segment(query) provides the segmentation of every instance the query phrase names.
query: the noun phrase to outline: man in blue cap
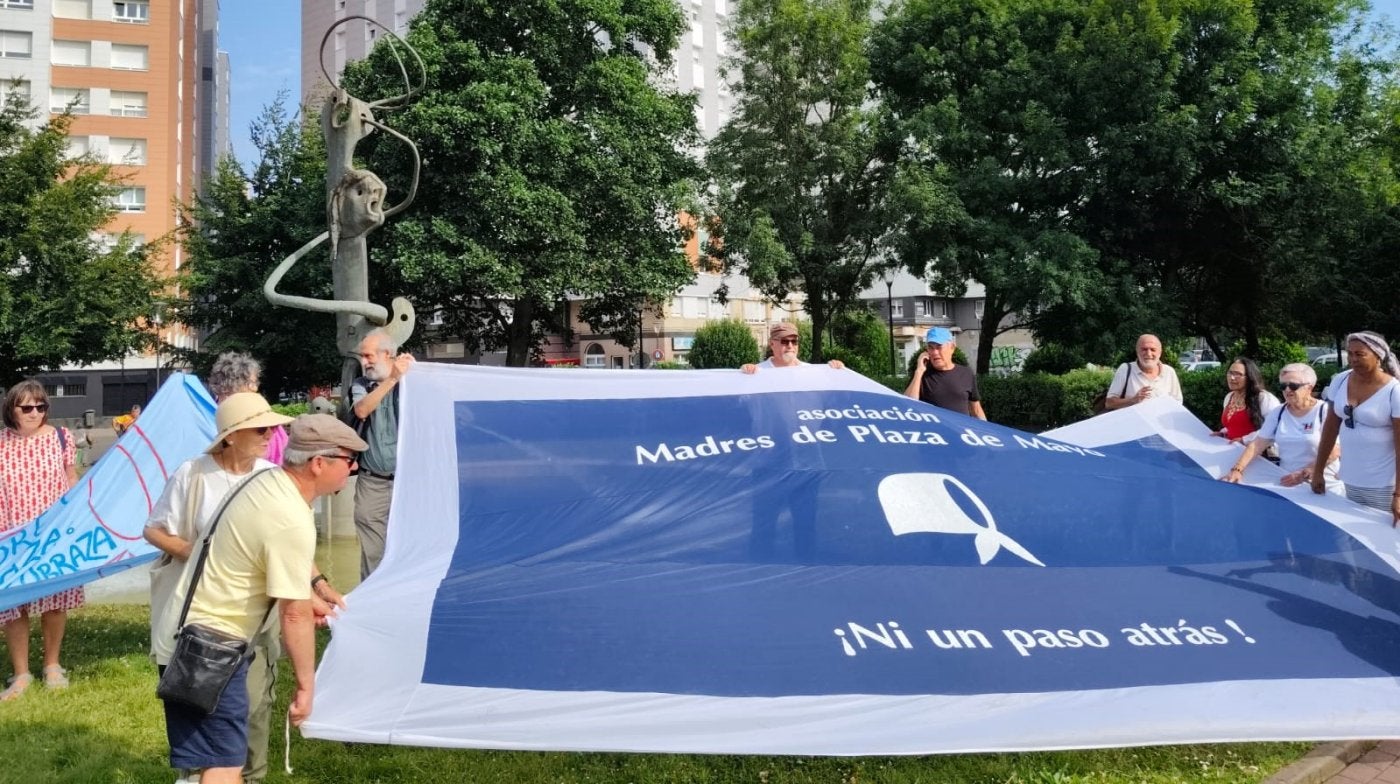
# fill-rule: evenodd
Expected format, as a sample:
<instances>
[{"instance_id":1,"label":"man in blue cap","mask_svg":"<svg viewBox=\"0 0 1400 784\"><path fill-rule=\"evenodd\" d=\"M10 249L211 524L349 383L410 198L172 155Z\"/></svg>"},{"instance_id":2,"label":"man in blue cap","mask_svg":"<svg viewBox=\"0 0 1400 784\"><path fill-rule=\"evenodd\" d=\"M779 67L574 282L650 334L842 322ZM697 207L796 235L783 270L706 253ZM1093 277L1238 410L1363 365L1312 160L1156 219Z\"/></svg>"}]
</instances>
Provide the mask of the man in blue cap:
<instances>
[{"instance_id":1,"label":"man in blue cap","mask_svg":"<svg viewBox=\"0 0 1400 784\"><path fill-rule=\"evenodd\" d=\"M933 327L926 334L925 354L917 365L910 382L905 391L906 396L940 407L986 420L986 416L981 405L975 374L965 366L954 364L953 357L956 346L953 335L949 329L942 327Z\"/></svg>"}]
</instances>

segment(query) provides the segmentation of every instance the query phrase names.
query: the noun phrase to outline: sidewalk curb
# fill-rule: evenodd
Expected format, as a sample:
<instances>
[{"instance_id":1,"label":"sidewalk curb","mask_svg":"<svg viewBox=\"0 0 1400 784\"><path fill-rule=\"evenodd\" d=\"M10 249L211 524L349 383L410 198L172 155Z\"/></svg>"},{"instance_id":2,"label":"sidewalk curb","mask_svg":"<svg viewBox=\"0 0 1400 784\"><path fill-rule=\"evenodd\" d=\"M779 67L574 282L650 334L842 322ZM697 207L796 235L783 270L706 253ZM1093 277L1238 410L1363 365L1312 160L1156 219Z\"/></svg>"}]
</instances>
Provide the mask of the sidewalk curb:
<instances>
[{"instance_id":1,"label":"sidewalk curb","mask_svg":"<svg viewBox=\"0 0 1400 784\"><path fill-rule=\"evenodd\" d=\"M1342 771L1350 763L1359 758L1379 742L1374 740L1353 740L1323 743L1317 746L1301 759L1287 766L1266 780L1261 784L1321 784Z\"/></svg>"}]
</instances>

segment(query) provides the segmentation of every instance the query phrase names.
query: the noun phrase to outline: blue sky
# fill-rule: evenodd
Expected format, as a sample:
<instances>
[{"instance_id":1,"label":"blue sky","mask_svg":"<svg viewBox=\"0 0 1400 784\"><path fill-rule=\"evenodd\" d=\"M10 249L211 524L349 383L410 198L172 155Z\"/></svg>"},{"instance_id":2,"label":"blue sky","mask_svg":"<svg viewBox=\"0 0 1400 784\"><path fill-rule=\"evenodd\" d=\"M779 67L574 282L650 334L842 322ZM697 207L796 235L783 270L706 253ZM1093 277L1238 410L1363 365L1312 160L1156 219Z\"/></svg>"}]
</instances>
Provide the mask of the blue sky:
<instances>
[{"instance_id":1,"label":"blue sky","mask_svg":"<svg viewBox=\"0 0 1400 784\"><path fill-rule=\"evenodd\" d=\"M297 100L300 80L300 2L296 0L224 0L221 4L220 47L230 53L232 72L230 133L235 155L246 165L257 158L249 137L249 126L264 107L274 100L279 90L287 90L290 102ZM1388 19L1391 25L1400 25L1400 0L1372 0L1375 16Z\"/></svg>"}]
</instances>

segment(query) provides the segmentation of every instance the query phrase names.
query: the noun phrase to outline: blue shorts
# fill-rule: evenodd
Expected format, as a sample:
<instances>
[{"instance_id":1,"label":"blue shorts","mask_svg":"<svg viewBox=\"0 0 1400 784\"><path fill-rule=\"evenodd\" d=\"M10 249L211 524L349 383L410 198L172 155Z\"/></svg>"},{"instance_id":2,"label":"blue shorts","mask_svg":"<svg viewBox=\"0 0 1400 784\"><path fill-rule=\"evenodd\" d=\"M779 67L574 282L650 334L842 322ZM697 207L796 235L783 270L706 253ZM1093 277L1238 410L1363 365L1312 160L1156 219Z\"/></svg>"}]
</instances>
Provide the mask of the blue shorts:
<instances>
[{"instance_id":1,"label":"blue shorts","mask_svg":"<svg viewBox=\"0 0 1400 784\"><path fill-rule=\"evenodd\" d=\"M178 703L164 702L171 767L178 769L190 769L244 767L247 755L247 730L249 703L246 681L249 664L246 660L232 678L213 713L204 716L199 710Z\"/></svg>"}]
</instances>

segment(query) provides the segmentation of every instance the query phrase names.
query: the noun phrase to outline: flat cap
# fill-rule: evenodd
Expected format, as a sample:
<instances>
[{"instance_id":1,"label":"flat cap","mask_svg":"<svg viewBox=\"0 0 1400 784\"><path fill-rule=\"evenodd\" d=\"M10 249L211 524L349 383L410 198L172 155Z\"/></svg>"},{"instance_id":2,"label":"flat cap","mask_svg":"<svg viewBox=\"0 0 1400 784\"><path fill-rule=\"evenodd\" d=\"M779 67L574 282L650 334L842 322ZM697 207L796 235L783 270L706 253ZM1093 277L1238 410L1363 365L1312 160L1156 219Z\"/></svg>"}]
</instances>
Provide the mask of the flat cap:
<instances>
[{"instance_id":1,"label":"flat cap","mask_svg":"<svg viewBox=\"0 0 1400 784\"><path fill-rule=\"evenodd\" d=\"M358 436L353 429L333 416L326 414L304 414L294 419L288 429L289 439L285 449L308 452L315 452L327 449L341 448L355 452L365 451L369 445Z\"/></svg>"}]
</instances>

